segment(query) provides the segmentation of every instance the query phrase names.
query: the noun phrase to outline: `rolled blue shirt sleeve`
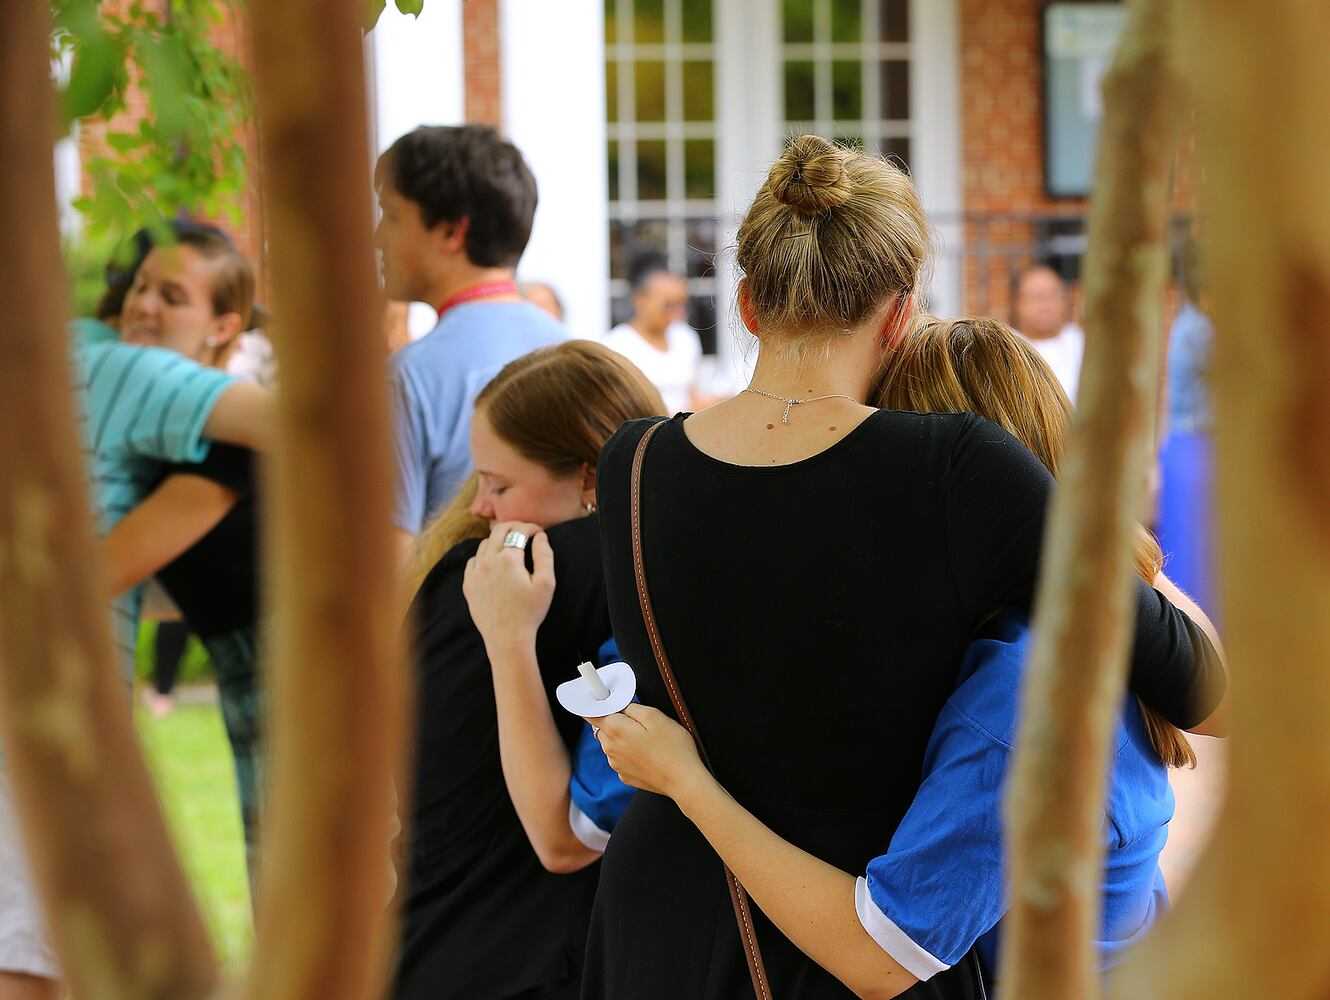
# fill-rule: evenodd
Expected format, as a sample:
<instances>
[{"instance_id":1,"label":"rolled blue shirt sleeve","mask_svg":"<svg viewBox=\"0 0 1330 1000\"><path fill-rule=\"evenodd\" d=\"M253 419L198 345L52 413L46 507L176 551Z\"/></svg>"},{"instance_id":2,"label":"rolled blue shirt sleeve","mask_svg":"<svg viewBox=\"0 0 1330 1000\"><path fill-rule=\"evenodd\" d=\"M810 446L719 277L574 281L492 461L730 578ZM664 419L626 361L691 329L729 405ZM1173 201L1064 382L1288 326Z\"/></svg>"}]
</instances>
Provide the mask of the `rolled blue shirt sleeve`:
<instances>
[{"instance_id":1,"label":"rolled blue shirt sleeve","mask_svg":"<svg viewBox=\"0 0 1330 1000\"><path fill-rule=\"evenodd\" d=\"M581 842L593 850L603 851L615 826L626 810L634 790L622 782L609 764L589 725L580 733L573 757L570 784L570 827ZM611 638L602 645L597 656L598 666L621 660L615 639Z\"/></svg>"},{"instance_id":2,"label":"rolled blue shirt sleeve","mask_svg":"<svg viewBox=\"0 0 1330 1000\"><path fill-rule=\"evenodd\" d=\"M907 813L893 835L886 854L873 859L856 885L856 910L862 925L880 946L915 977L923 981L960 961L976 941L999 922L1007 907L1003 878L1003 845L1000 806L1010 755L1018 701L1020 660L1025 644L981 641L971 644L962 674L970 673L940 713L926 752L923 781Z\"/></svg>"}]
</instances>

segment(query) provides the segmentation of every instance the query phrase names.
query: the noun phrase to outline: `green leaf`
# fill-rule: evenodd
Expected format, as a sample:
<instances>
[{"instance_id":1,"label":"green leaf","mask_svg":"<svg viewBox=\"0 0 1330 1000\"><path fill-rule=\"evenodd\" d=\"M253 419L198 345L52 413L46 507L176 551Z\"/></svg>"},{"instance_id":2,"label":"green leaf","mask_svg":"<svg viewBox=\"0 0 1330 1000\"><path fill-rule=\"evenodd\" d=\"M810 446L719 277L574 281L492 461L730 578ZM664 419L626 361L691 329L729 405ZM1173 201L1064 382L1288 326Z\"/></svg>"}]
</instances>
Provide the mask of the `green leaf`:
<instances>
[{"instance_id":1,"label":"green leaf","mask_svg":"<svg viewBox=\"0 0 1330 1000\"><path fill-rule=\"evenodd\" d=\"M62 95L62 109L67 123L96 114L114 94L117 72L124 54L117 41L104 34L99 34L88 39L75 53L69 81Z\"/></svg>"},{"instance_id":2,"label":"green leaf","mask_svg":"<svg viewBox=\"0 0 1330 1000\"><path fill-rule=\"evenodd\" d=\"M396 5L399 11L404 14L410 14L418 18L423 10L424 0L396 0Z\"/></svg>"},{"instance_id":3,"label":"green leaf","mask_svg":"<svg viewBox=\"0 0 1330 1000\"><path fill-rule=\"evenodd\" d=\"M181 137L189 130L192 119L184 98L190 91L190 67L188 57L179 39L169 38L161 42L143 46L142 57L144 78L161 131L168 139Z\"/></svg>"},{"instance_id":4,"label":"green leaf","mask_svg":"<svg viewBox=\"0 0 1330 1000\"><path fill-rule=\"evenodd\" d=\"M114 151L123 155L131 154L140 147L141 141L139 137L128 133L107 133L105 139L108 146Z\"/></svg>"},{"instance_id":5,"label":"green leaf","mask_svg":"<svg viewBox=\"0 0 1330 1000\"><path fill-rule=\"evenodd\" d=\"M364 28L365 32L371 31L376 25L380 17L386 6L386 0L364 0Z\"/></svg>"}]
</instances>

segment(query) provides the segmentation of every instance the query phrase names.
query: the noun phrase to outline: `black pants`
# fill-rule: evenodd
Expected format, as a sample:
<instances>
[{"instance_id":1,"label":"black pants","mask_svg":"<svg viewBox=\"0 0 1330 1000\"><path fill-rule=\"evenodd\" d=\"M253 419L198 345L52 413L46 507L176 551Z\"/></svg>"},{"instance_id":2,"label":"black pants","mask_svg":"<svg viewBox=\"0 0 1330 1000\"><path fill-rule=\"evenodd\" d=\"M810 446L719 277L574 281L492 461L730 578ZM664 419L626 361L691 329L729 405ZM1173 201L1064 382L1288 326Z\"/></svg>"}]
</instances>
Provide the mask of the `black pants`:
<instances>
[{"instance_id":1,"label":"black pants","mask_svg":"<svg viewBox=\"0 0 1330 1000\"><path fill-rule=\"evenodd\" d=\"M168 696L173 689L181 660L190 632L188 626L183 619L159 621L155 637L154 686L158 693Z\"/></svg>"}]
</instances>

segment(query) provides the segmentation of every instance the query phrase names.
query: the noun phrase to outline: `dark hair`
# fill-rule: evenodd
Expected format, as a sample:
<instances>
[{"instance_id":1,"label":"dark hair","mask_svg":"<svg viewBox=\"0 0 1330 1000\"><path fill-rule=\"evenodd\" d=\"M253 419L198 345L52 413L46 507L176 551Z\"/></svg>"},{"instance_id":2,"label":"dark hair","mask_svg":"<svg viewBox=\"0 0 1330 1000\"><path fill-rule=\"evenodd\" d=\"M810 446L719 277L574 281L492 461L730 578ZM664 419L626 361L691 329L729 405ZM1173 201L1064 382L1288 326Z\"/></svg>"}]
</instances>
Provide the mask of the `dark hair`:
<instances>
[{"instance_id":1,"label":"dark hair","mask_svg":"<svg viewBox=\"0 0 1330 1000\"><path fill-rule=\"evenodd\" d=\"M124 300L133 284L135 275L156 242L151 229L144 226L120 247L105 268L106 289L96 305L96 319L103 320L120 316ZM204 234L222 240L234 250L234 245L225 232L215 226L186 219L173 219L164 224L175 241L183 242L188 234Z\"/></svg>"},{"instance_id":2,"label":"dark hair","mask_svg":"<svg viewBox=\"0 0 1330 1000\"><path fill-rule=\"evenodd\" d=\"M1024 280L1029 276L1038 272L1047 272L1053 274L1058 280L1065 296L1067 283L1065 277L1052 265L1045 263L1037 263L1022 267L1012 272L1009 281L1009 322L1014 326L1017 321L1017 303Z\"/></svg>"},{"instance_id":3,"label":"dark hair","mask_svg":"<svg viewBox=\"0 0 1330 1000\"><path fill-rule=\"evenodd\" d=\"M633 258L629 265L628 278L631 292L636 293L641 291L651 277L658 273L673 274L664 255L654 251L642 253Z\"/></svg>"},{"instance_id":4,"label":"dark hair","mask_svg":"<svg viewBox=\"0 0 1330 1000\"><path fill-rule=\"evenodd\" d=\"M423 225L429 230L441 223L469 219L465 250L473 266L515 268L529 240L537 201L537 183L519 150L491 127L476 124L459 126L422 126L398 138L380 158L375 169L376 189L388 182L397 193L418 205Z\"/></svg>"}]
</instances>

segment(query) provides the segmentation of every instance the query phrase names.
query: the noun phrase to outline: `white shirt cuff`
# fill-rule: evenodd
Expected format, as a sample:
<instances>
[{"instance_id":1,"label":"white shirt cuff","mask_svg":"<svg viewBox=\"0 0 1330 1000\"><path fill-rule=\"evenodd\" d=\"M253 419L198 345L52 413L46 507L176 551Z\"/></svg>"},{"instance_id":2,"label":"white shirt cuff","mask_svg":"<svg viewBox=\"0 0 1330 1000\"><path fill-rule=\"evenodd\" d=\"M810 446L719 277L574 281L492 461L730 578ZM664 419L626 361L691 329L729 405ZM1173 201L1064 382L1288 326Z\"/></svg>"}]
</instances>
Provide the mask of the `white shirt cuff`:
<instances>
[{"instance_id":1,"label":"white shirt cuff","mask_svg":"<svg viewBox=\"0 0 1330 1000\"><path fill-rule=\"evenodd\" d=\"M569 816L569 822L573 833L585 846L594 851L603 853L610 839L610 834L600 828L583 812L576 805L570 801Z\"/></svg>"},{"instance_id":2,"label":"white shirt cuff","mask_svg":"<svg viewBox=\"0 0 1330 1000\"><path fill-rule=\"evenodd\" d=\"M863 928L888 955L920 981L925 981L950 967L915 942L893 921L881 911L871 897L866 879L860 876L856 881L855 896L856 913Z\"/></svg>"}]
</instances>

